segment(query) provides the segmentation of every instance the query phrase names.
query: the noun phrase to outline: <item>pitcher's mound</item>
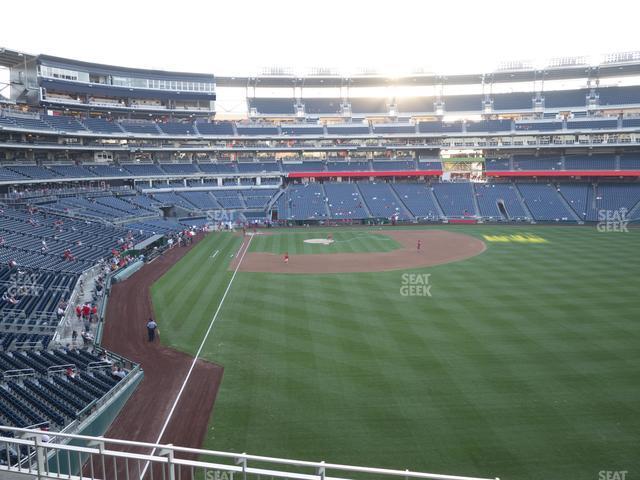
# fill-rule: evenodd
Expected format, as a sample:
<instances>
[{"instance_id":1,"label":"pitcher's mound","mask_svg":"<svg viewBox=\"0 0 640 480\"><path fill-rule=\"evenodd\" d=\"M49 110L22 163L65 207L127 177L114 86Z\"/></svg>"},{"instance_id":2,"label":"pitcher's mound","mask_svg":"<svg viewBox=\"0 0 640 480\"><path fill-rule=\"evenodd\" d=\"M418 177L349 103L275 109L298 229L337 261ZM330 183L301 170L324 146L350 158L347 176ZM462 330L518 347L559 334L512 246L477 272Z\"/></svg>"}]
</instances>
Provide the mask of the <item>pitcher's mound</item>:
<instances>
[{"instance_id":1,"label":"pitcher's mound","mask_svg":"<svg viewBox=\"0 0 640 480\"><path fill-rule=\"evenodd\" d=\"M259 252L247 252L238 270L248 272L293 273L298 274L322 273L365 272L387 271L420 268L463 260L482 253L487 248L482 240L468 235L440 230L391 230L374 232L392 238L402 245L402 248L388 252L360 253L338 253L290 255L288 263L284 262L281 255ZM230 265L231 270L236 268L238 256ZM313 241L329 241L326 239L309 239ZM421 244L420 251L416 247L419 239Z\"/></svg>"},{"instance_id":2,"label":"pitcher's mound","mask_svg":"<svg viewBox=\"0 0 640 480\"><path fill-rule=\"evenodd\" d=\"M306 239L305 238L304 243L314 244L329 245L335 242L331 239L319 238L314 238L312 239Z\"/></svg>"}]
</instances>

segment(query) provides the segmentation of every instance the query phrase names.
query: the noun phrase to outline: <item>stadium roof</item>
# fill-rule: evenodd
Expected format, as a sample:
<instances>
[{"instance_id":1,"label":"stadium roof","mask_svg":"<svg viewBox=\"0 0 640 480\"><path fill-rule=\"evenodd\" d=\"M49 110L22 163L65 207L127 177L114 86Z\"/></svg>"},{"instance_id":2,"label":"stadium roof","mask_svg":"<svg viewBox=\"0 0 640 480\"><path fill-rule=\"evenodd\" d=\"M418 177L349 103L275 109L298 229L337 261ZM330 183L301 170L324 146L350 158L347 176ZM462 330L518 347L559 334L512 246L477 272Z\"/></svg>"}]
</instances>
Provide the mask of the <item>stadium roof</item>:
<instances>
[{"instance_id":1,"label":"stadium roof","mask_svg":"<svg viewBox=\"0 0 640 480\"><path fill-rule=\"evenodd\" d=\"M36 56L22 52L15 51L8 49L0 47L0 66L9 68L24 64L26 61L30 61L36 58Z\"/></svg>"},{"instance_id":2,"label":"stadium roof","mask_svg":"<svg viewBox=\"0 0 640 480\"><path fill-rule=\"evenodd\" d=\"M44 54L42 54L37 57L39 61L42 61L49 65L71 66L70 65L82 67L94 71L115 71L139 76L142 75L151 75L159 77L177 77L182 78L187 77L195 79L199 79L205 81L213 81L213 74L193 73L158 70L136 68L116 66L83 61L58 57Z\"/></svg>"},{"instance_id":3,"label":"stadium roof","mask_svg":"<svg viewBox=\"0 0 640 480\"><path fill-rule=\"evenodd\" d=\"M216 80L219 87L310 87L314 88L347 86L354 87L395 86L429 86L441 84L460 85L486 83L498 83L558 80L589 77L599 78L640 75L640 52L627 52L608 55L598 64L591 65L581 59L568 58L552 60L547 67L537 68L524 64L487 73L476 73L447 75L434 73L419 73L401 76L391 76L376 74L346 76L337 74L307 75L267 74L251 76L218 76Z\"/></svg>"},{"instance_id":4,"label":"stadium roof","mask_svg":"<svg viewBox=\"0 0 640 480\"><path fill-rule=\"evenodd\" d=\"M215 77L216 85L222 87L308 87L312 88L333 87L427 86L445 84L454 85L559 80L590 77L599 78L640 75L640 52L625 52L605 56L599 64L592 65L575 59L562 59L550 62L548 67L534 68L525 64L515 63L516 68L507 68L487 73L476 73L447 75L435 73L420 73L396 76L391 76L380 74L361 74L352 76L327 73L323 69L321 74L314 73L299 75L278 72L258 75L226 76ZM149 75L168 77L187 77L210 81L214 78L213 74L179 72L114 66L58 57L44 54L33 55L0 47L0 66L11 68L35 59L51 64L74 65L101 71L115 71L137 75ZM563 65L561 60L566 60L567 64Z\"/></svg>"}]
</instances>

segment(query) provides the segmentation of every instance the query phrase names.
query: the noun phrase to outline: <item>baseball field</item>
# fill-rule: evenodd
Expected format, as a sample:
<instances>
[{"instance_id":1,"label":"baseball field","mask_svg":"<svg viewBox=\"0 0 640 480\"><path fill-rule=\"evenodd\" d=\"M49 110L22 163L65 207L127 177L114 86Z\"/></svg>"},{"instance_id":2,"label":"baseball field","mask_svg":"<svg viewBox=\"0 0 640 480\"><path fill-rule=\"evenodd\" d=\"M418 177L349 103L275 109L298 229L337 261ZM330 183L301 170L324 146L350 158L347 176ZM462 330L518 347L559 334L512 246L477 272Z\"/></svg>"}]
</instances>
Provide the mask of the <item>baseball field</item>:
<instances>
[{"instance_id":1,"label":"baseball field","mask_svg":"<svg viewBox=\"0 0 640 480\"><path fill-rule=\"evenodd\" d=\"M640 229L624 233L598 233L594 227L516 226L442 226L388 230L364 228L268 230L252 237L223 232L209 234L152 286L151 294L164 345L195 355L210 327L199 357L225 367L203 447L281 457L505 479L597 479L600 471L623 470L640 474Z\"/></svg>"}]
</instances>

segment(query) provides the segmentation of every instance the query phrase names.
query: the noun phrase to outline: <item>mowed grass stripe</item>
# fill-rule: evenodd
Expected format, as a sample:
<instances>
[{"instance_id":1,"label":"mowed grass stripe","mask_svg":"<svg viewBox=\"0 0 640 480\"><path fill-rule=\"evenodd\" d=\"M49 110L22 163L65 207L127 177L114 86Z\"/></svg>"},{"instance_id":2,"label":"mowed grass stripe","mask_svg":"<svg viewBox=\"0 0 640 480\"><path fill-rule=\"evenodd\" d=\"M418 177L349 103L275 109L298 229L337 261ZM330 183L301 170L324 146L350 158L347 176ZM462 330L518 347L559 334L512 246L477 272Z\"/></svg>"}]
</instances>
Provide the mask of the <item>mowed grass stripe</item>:
<instances>
[{"instance_id":1,"label":"mowed grass stripe","mask_svg":"<svg viewBox=\"0 0 640 480\"><path fill-rule=\"evenodd\" d=\"M173 347L185 350L189 350L201 340L212 316L231 277L228 267L230 261L240 245L242 239L230 233L215 233L208 236L193 249L152 287L152 296L154 307L162 333L162 341ZM217 249L219 253L212 259L212 255Z\"/></svg>"},{"instance_id":2,"label":"mowed grass stripe","mask_svg":"<svg viewBox=\"0 0 640 480\"><path fill-rule=\"evenodd\" d=\"M558 478L593 478L601 470L640 470L635 446L640 425L640 353L638 349L640 308L637 247L640 233L602 234L591 228L492 226L440 226L436 227L477 236L534 233L549 240L544 244L490 243L485 253L465 261L416 271L431 274L432 298L400 296L401 272L309 276L239 273L203 355L225 365L225 375L212 418L206 447L278 456L448 473L520 479ZM331 230L317 229L253 239L269 241L259 246L277 253L300 241L301 234L321 237ZM212 315L191 315L197 308L182 301L182 317L194 322ZM373 246L356 237L348 247L364 251ZM211 292L203 287L199 303L205 311L216 307L203 300ZM339 231L354 238L369 229ZM195 341L183 349L195 349Z\"/></svg>"}]
</instances>

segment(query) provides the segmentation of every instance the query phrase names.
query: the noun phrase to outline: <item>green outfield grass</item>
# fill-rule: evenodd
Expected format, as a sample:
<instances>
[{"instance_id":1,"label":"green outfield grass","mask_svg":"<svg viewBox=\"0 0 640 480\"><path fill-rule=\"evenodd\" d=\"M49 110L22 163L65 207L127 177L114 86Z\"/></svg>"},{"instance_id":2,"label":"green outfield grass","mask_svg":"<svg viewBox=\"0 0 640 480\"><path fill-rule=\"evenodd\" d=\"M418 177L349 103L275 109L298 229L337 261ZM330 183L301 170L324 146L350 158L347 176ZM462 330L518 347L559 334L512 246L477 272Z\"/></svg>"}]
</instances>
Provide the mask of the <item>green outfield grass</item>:
<instances>
[{"instance_id":1,"label":"green outfield grass","mask_svg":"<svg viewBox=\"0 0 640 480\"><path fill-rule=\"evenodd\" d=\"M404 297L400 293L404 272L322 275L317 276L238 273L202 355L226 368L204 447L283 457L510 479L597 479L600 470L628 470L628 480L640 474L639 436L640 424L640 231L605 234L588 227L449 226L444 228L476 236L532 232L548 240L547 244L489 243L485 253L464 261L417 271L431 274L431 297ZM195 352L232 274L227 269L230 256L242 240L229 234L212 234L153 286L153 301L163 332L162 341L188 352ZM284 233L280 239L259 237L251 248L276 252L306 252L295 240L308 234L360 235L367 230L335 230ZM363 244L348 241L362 251L382 249L363 237Z\"/></svg>"},{"instance_id":2,"label":"green outfield grass","mask_svg":"<svg viewBox=\"0 0 640 480\"><path fill-rule=\"evenodd\" d=\"M377 234L380 228L363 229L355 230L351 229L342 231L338 229L331 230L317 229L286 231L279 231L278 234L272 235L266 230L267 235L257 235L252 241L250 251L280 254L287 252L292 255L302 254L370 252L385 252L401 248L401 245L391 238L387 236ZM329 245L325 245L305 243L305 239L326 239L330 233L333 243Z\"/></svg>"}]
</instances>

